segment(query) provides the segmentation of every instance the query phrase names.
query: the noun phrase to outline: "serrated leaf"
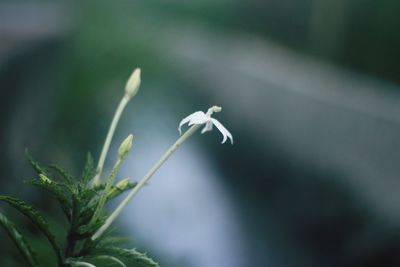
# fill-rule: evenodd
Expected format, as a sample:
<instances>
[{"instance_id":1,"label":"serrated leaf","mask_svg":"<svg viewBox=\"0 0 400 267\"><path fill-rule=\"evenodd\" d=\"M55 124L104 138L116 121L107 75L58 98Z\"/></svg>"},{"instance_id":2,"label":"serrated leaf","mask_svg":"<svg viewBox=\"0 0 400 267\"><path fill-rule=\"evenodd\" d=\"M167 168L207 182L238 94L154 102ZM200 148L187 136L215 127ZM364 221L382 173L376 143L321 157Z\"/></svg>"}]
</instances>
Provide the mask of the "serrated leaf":
<instances>
[{"instance_id":1,"label":"serrated leaf","mask_svg":"<svg viewBox=\"0 0 400 267\"><path fill-rule=\"evenodd\" d=\"M95 209L95 205L88 205L84 207L83 207L80 212L79 224L81 225L85 225L89 223L94 213Z\"/></svg>"},{"instance_id":2,"label":"serrated leaf","mask_svg":"<svg viewBox=\"0 0 400 267\"><path fill-rule=\"evenodd\" d=\"M16 245L18 249L30 267L40 267L35 255L30 246L24 237L17 228L15 224L8 220L8 218L1 213L0 214L0 223L7 232L9 236L13 241Z\"/></svg>"},{"instance_id":3,"label":"serrated leaf","mask_svg":"<svg viewBox=\"0 0 400 267\"><path fill-rule=\"evenodd\" d=\"M0 196L0 201L3 201L14 207L24 215L29 218L34 225L38 227L38 228L46 237L49 241L53 248L57 256L59 262L62 262L62 253L60 247L56 241L54 236L49 229L49 225L40 213L40 212L35 209L24 201L12 197L4 196Z\"/></svg>"},{"instance_id":4,"label":"serrated leaf","mask_svg":"<svg viewBox=\"0 0 400 267\"><path fill-rule=\"evenodd\" d=\"M98 248L105 247L109 247L118 245L125 244L129 242L129 238L125 237L106 236L105 236L100 239L97 245Z\"/></svg>"},{"instance_id":5,"label":"serrated leaf","mask_svg":"<svg viewBox=\"0 0 400 267\"><path fill-rule=\"evenodd\" d=\"M98 197L100 196L99 192L97 190L90 188L86 188L88 189L81 189L79 193L79 197L82 203L82 205L85 209L85 206L90 206L97 203L92 203L98 201Z\"/></svg>"},{"instance_id":6,"label":"serrated leaf","mask_svg":"<svg viewBox=\"0 0 400 267\"><path fill-rule=\"evenodd\" d=\"M43 189L55 197L58 201L59 202L62 209L69 219L71 215L70 213L71 207L72 209L72 204L68 197L68 196L62 188L63 187L59 184L53 181L52 183L47 183L40 180L32 180L26 182L32 185Z\"/></svg>"},{"instance_id":7,"label":"serrated leaf","mask_svg":"<svg viewBox=\"0 0 400 267\"><path fill-rule=\"evenodd\" d=\"M127 266L124 262L117 258L109 255L85 255L87 256L79 257L80 261L88 261L92 262L98 266L107 266L111 265L114 266L127 267Z\"/></svg>"},{"instance_id":8,"label":"serrated leaf","mask_svg":"<svg viewBox=\"0 0 400 267\"><path fill-rule=\"evenodd\" d=\"M116 247L108 247L104 248L101 248L94 252L97 254L105 254L110 255L128 260L133 263L140 264L141 266L148 267L160 267L160 265L144 253L139 252L135 249L127 249Z\"/></svg>"},{"instance_id":9,"label":"serrated leaf","mask_svg":"<svg viewBox=\"0 0 400 267\"><path fill-rule=\"evenodd\" d=\"M77 231L78 234L83 237L87 237L93 235L104 223L107 217L103 216L99 218L98 218L95 223L83 225L80 226Z\"/></svg>"},{"instance_id":10,"label":"serrated leaf","mask_svg":"<svg viewBox=\"0 0 400 267\"><path fill-rule=\"evenodd\" d=\"M75 178L65 170L57 165L55 164L51 165L50 164L50 169L51 168L57 172L67 183L69 186L74 185L74 182Z\"/></svg>"},{"instance_id":11,"label":"serrated leaf","mask_svg":"<svg viewBox=\"0 0 400 267\"><path fill-rule=\"evenodd\" d=\"M122 267L127 267L124 262L123 262L117 258L112 256L106 255L99 255L94 257L97 257L95 258L102 260L100 259L104 259L112 262L117 264Z\"/></svg>"},{"instance_id":12,"label":"serrated leaf","mask_svg":"<svg viewBox=\"0 0 400 267\"><path fill-rule=\"evenodd\" d=\"M28 161L37 174L45 174L46 176L46 172L45 170L39 163L35 161L29 153L27 149L25 152L25 155Z\"/></svg>"},{"instance_id":13,"label":"serrated leaf","mask_svg":"<svg viewBox=\"0 0 400 267\"><path fill-rule=\"evenodd\" d=\"M71 266L76 267L96 267L96 266L90 263L82 261L81 261L80 257L79 259L74 258L70 258L66 260L66 263Z\"/></svg>"},{"instance_id":14,"label":"serrated leaf","mask_svg":"<svg viewBox=\"0 0 400 267\"><path fill-rule=\"evenodd\" d=\"M94 161L92 156L90 152L87 155L87 159L84 167L82 173L82 181L86 184L94 177L96 170Z\"/></svg>"}]
</instances>

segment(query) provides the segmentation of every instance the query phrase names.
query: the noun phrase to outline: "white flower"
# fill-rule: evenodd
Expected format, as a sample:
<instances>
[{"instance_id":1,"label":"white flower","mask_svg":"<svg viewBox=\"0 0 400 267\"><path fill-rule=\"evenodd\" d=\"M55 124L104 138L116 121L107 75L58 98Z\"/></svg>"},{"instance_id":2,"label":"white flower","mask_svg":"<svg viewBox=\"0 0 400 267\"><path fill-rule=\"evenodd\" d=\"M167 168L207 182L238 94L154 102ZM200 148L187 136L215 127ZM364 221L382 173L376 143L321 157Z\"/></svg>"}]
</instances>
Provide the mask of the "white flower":
<instances>
[{"instance_id":1,"label":"white flower","mask_svg":"<svg viewBox=\"0 0 400 267\"><path fill-rule=\"evenodd\" d=\"M211 116L215 111L215 113L219 112L223 109L222 108L217 106L213 106L205 113L201 111L198 111L193 113L182 120L179 125L178 131L182 134L181 129L181 128L184 124L188 123L188 126L205 124L205 126L201 132L202 134L206 132L210 131L213 129L213 125L215 125L220 132L222 133L223 137L222 144L225 143L228 137L233 145L233 138L230 132L217 120L211 117Z\"/></svg>"}]
</instances>

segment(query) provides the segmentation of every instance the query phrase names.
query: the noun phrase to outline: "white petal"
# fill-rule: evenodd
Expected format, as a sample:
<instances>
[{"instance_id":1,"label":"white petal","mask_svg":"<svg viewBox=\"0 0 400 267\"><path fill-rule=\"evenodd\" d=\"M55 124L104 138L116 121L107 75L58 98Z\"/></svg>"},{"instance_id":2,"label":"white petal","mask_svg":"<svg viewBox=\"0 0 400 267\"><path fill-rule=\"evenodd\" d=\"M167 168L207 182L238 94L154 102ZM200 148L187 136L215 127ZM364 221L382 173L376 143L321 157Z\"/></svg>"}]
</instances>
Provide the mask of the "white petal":
<instances>
[{"instance_id":1,"label":"white petal","mask_svg":"<svg viewBox=\"0 0 400 267\"><path fill-rule=\"evenodd\" d=\"M194 124L203 124L210 120L209 116L207 116L204 112L200 111L193 113L191 117L188 125L190 126Z\"/></svg>"},{"instance_id":2,"label":"white petal","mask_svg":"<svg viewBox=\"0 0 400 267\"><path fill-rule=\"evenodd\" d=\"M181 136L182 133L181 128L182 126L190 121L190 116L192 115L189 115L189 116L185 118L181 121L179 125L178 130Z\"/></svg>"},{"instance_id":3,"label":"white petal","mask_svg":"<svg viewBox=\"0 0 400 267\"><path fill-rule=\"evenodd\" d=\"M195 124L201 124L205 123L208 119L204 112L200 111L197 111L184 118L180 123L178 129L179 133L182 134L181 129L181 128L184 124L189 123L189 126ZM197 123L197 122L205 121L202 123Z\"/></svg>"},{"instance_id":4,"label":"white petal","mask_svg":"<svg viewBox=\"0 0 400 267\"><path fill-rule=\"evenodd\" d=\"M213 118L211 118L211 120L213 123L218 129L222 134L223 135L223 139L222 144L226 142L227 138L229 138L231 142L232 145L233 143L233 138L230 132L217 120Z\"/></svg>"},{"instance_id":5,"label":"white petal","mask_svg":"<svg viewBox=\"0 0 400 267\"><path fill-rule=\"evenodd\" d=\"M211 120L207 121L206 125L201 132L203 134L208 131L211 131L213 128L213 124Z\"/></svg>"}]
</instances>

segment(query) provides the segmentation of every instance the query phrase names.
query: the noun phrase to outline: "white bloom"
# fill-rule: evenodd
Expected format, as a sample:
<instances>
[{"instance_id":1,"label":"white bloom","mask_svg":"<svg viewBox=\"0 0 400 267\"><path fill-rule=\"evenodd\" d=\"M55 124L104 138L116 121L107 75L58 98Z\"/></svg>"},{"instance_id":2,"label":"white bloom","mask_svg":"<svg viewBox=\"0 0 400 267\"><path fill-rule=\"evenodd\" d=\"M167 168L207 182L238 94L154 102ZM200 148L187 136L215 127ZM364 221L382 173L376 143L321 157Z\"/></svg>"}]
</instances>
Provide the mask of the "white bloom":
<instances>
[{"instance_id":1,"label":"white bloom","mask_svg":"<svg viewBox=\"0 0 400 267\"><path fill-rule=\"evenodd\" d=\"M182 134L181 129L181 128L184 124L188 123L188 126L205 124L205 126L201 132L202 134L213 129L213 125L215 125L220 132L222 133L223 137L222 144L225 143L228 137L233 145L233 138L230 132L217 120L211 117L211 115L215 112L219 112L223 109L222 108L217 106L213 106L205 113L201 111L198 111L193 113L182 120L179 125L178 131Z\"/></svg>"}]
</instances>

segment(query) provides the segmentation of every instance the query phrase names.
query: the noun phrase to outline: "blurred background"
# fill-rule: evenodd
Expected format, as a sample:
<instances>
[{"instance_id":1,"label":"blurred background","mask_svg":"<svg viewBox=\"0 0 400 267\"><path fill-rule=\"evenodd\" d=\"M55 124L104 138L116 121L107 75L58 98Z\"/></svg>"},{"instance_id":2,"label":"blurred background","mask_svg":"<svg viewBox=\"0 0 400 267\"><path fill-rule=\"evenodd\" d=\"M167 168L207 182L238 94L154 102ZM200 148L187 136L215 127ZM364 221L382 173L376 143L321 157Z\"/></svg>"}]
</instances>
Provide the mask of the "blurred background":
<instances>
[{"instance_id":1,"label":"blurred background","mask_svg":"<svg viewBox=\"0 0 400 267\"><path fill-rule=\"evenodd\" d=\"M197 110L205 110L215 104L223 106L223 112L215 115L232 133L236 143L220 145L222 137L218 131L192 137L159 171L123 214L116 227L130 236L139 250L148 252L164 266L210 267L385 266L400 266L400 48L400 2L392 0L240 0L199 1L166 0L128 1L10 1L0 1L0 147L0 192L32 201L52 218L54 228L64 229L65 225L56 204L48 196L22 183L34 175L24 158L25 147L39 161L46 164L57 163L79 175L88 150L97 158L114 111L122 95L126 80L135 66L142 68L142 85L139 93L131 102L121 120L107 163L108 170L113 163L119 143L130 133L135 134L135 145L118 178L130 177L138 181L178 137L177 126L182 118ZM0 266L23 266L16 250L4 231L0 231ZM1 204L0 210L23 225L23 230L33 238L35 250L46 254L48 243L19 215Z\"/></svg>"}]
</instances>

